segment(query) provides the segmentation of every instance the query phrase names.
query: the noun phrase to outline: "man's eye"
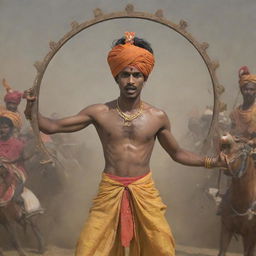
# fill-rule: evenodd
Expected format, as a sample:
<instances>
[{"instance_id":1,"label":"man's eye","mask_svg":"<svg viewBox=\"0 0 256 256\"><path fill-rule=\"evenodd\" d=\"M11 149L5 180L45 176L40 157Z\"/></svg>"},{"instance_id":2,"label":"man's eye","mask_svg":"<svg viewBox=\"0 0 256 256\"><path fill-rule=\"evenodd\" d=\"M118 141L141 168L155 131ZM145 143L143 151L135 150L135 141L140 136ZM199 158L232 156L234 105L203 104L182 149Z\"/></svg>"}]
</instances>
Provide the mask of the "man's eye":
<instances>
[{"instance_id":1,"label":"man's eye","mask_svg":"<svg viewBox=\"0 0 256 256\"><path fill-rule=\"evenodd\" d=\"M142 74L141 73L135 73L132 75L136 78L138 78L142 77Z\"/></svg>"},{"instance_id":2,"label":"man's eye","mask_svg":"<svg viewBox=\"0 0 256 256\"><path fill-rule=\"evenodd\" d=\"M129 74L127 73L122 73L121 76L122 77L124 78L129 77Z\"/></svg>"}]
</instances>

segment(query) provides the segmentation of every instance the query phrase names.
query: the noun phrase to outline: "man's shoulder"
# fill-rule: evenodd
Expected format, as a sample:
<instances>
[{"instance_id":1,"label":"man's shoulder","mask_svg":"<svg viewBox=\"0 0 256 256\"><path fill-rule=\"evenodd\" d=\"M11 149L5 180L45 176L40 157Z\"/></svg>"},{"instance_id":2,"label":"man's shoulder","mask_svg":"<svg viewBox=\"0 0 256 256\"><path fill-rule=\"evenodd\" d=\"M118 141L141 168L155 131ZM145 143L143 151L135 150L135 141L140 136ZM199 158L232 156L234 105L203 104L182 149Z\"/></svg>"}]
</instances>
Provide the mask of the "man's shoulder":
<instances>
[{"instance_id":1,"label":"man's shoulder","mask_svg":"<svg viewBox=\"0 0 256 256\"><path fill-rule=\"evenodd\" d=\"M143 103L143 107L146 112L156 117L162 118L167 117L167 116L164 110L163 110L148 103L144 102Z\"/></svg>"},{"instance_id":2,"label":"man's shoulder","mask_svg":"<svg viewBox=\"0 0 256 256\"><path fill-rule=\"evenodd\" d=\"M95 114L109 111L112 108L114 108L114 101L110 101L112 102L103 103L99 103L90 105L84 108L80 113L95 113Z\"/></svg>"}]
</instances>

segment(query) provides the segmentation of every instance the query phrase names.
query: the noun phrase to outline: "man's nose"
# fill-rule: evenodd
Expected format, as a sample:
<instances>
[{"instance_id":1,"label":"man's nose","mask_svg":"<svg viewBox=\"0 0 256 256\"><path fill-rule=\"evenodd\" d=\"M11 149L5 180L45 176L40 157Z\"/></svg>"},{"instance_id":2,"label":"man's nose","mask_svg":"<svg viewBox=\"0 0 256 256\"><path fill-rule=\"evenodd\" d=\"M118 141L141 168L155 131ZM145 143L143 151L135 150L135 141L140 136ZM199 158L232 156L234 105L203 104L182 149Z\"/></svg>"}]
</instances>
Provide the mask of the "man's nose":
<instances>
[{"instance_id":1,"label":"man's nose","mask_svg":"<svg viewBox=\"0 0 256 256\"><path fill-rule=\"evenodd\" d=\"M130 84L134 84L135 83L134 78L132 74L130 74L129 78L129 82Z\"/></svg>"}]
</instances>

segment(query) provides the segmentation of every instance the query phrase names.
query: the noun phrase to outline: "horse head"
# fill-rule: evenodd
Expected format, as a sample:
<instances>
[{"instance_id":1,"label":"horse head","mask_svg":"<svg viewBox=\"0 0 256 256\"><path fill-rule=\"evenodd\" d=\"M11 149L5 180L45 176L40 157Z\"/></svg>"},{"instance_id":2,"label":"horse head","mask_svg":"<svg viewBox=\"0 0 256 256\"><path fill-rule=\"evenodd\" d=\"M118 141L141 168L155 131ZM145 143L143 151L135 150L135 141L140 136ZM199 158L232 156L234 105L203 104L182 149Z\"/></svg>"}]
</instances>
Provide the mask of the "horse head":
<instances>
[{"instance_id":1,"label":"horse head","mask_svg":"<svg viewBox=\"0 0 256 256\"><path fill-rule=\"evenodd\" d=\"M231 176L234 178L240 178L245 175L248 166L251 159L253 161L252 156L251 158L253 148L244 141L237 137L232 136L232 135L228 133L224 135L223 135L220 140L220 149L224 156L228 167L226 172L224 173Z\"/></svg>"}]
</instances>

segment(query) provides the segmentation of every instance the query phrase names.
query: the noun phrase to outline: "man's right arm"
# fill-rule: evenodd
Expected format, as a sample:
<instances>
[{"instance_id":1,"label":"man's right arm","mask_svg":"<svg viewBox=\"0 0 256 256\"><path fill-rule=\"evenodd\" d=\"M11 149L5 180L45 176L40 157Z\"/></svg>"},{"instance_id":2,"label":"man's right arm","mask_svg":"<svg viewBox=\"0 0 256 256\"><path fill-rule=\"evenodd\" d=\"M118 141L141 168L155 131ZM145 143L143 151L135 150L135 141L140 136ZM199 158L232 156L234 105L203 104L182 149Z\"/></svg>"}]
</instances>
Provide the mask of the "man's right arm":
<instances>
[{"instance_id":1,"label":"man's right arm","mask_svg":"<svg viewBox=\"0 0 256 256\"><path fill-rule=\"evenodd\" d=\"M76 115L69 117L68 117L61 119L54 119L48 118L39 113L38 114L38 123L39 129L43 132L47 134L62 133L66 133L78 131L86 127L92 123L93 121L93 117L92 119L93 113L98 110L97 109L96 105L93 105L86 108L81 111ZM32 93L32 89L29 90L24 92L27 103L24 113L27 119L32 119L32 108L34 103L35 105L36 98Z\"/></svg>"},{"instance_id":2,"label":"man's right arm","mask_svg":"<svg viewBox=\"0 0 256 256\"><path fill-rule=\"evenodd\" d=\"M90 115L90 111L92 107L88 107L76 115L68 117L61 119L54 119L48 118L39 113L38 116L38 121L39 129L43 132L47 134L62 133L66 133L78 131L86 127L91 124L93 119Z\"/></svg>"}]
</instances>

